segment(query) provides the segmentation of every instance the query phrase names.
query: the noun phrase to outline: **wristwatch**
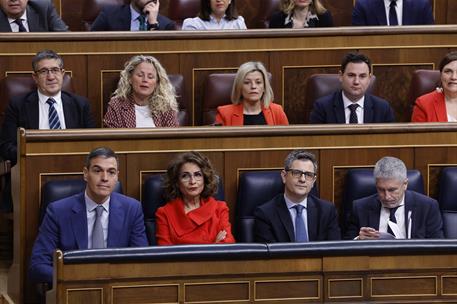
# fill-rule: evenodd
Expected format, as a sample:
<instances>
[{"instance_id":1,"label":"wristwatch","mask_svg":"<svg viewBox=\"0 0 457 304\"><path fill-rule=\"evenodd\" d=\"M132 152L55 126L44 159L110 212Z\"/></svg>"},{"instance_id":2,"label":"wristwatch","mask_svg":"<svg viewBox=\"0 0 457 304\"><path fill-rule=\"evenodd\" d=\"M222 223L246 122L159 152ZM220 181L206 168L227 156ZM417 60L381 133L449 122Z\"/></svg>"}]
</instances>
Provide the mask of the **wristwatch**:
<instances>
[{"instance_id":1,"label":"wristwatch","mask_svg":"<svg viewBox=\"0 0 457 304\"><path fill-rule=\"evenodd\" d=\"M159 28L159 24L158 22L156 23L148 24L148 25L147 29L149 30L154 29L152 30L157 30Z\"/></svg>"}]
</instances>

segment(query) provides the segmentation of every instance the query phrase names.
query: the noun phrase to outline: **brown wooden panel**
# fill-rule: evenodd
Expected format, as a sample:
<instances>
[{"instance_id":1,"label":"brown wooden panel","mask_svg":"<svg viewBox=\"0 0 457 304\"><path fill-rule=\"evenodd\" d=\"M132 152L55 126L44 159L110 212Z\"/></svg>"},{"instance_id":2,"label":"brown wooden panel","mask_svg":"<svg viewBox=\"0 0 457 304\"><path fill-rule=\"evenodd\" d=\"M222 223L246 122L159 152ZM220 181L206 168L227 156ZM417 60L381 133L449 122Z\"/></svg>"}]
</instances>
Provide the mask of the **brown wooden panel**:
<instances>
[{"instance_id":1,"label":"brown wooden panel","mask_svg":"<svg viewBox=\"0 0 457 304\"><path fill-rule=\"evenodd\" d=\"M186 303L199 303L203 302L208 303L218 303L228 301L248 301L250 297L249 294L249 290L250 286L249 282L209 282L202 284L184 284L184 297Z\"/></svg>"},{"instance_id":2,"label":"brown wooden panel","mask_svg":"<svg viewBox=\"0 0 457 304\"><path fill-rule=\"evenodd\" d=\"M328 292L327 299L340 299L359 298L363 297L363 288L364 282L363 278L347 278L343 279L328 279Z\"/></svg>"},{"instance_id":3,"label":"brown wooden panel","mask_svg":"<svg viewBox=\"0 0 457 304\"><path fill-rule=\"evenodd\" d=\"M437 295L437 277L431 276L419 276L417 277L412 276L408 277L375 277L371 278L372 290L372 297L383 297L406 296L430 296Z\"/></svg>"},{"instance_id":4,"label":"brown wooden panel","mask_svg":"<svg viewBox=\"0 0 457 304\"><path fill-rule=\"evenodd\" d=\"M304 280L296 279L298 280L270 281L259 281L255 283L255 300L285 300L290 299L299 300L309 300L313 299L316 300L321 298L321 278L317 278L313 280L311 279Z\"/></svg>"},{"instance_id":5,"label":"brown wooden panel","mask_svg":"<svg viewBox=\"0 0 457 304\"><path fill-rule=\"evenodd\" d=\"M113 300L112 301L113 304L130 304L153 303L179 303L179 285L141 285L139 286L133 285L129 286L114 286L112 289Z\"/></svg>"},{"instance_id":6,"label":"brown wooden panel","mask_svg":"<svg viewBox=\"0 0 457 304\"><path fill-rule=\"evenodd\" d=\"M352 16L353 0L322 0L325 7L331 12L335 26L350 26L352 23Z\"/></svg>"},{"instance_id":7,"label":"brown wooden panel","mask_svg":"<svg viewBox=\"0 0 457 304\"><path fill-rule=\"evenodd\" d=\"M104 290L100 289L86 288L88 289L79 289L71 290L71 289L67 291L67 302L65 303L72 304L85 304L89 303L98 304L98 303L102 304L103 302L103 291Z\"/></svg>"},{"instance_id":8,"label":"brown wooden panel","mask_svg":"<svg viewBox=\"0 0 457 304\"><path fill-rule=\"evenodd\" d=\"M443 275L442 278L442 294L445 295L450 295L457 296L457 275Z\"/></svg>"}]
</instances>

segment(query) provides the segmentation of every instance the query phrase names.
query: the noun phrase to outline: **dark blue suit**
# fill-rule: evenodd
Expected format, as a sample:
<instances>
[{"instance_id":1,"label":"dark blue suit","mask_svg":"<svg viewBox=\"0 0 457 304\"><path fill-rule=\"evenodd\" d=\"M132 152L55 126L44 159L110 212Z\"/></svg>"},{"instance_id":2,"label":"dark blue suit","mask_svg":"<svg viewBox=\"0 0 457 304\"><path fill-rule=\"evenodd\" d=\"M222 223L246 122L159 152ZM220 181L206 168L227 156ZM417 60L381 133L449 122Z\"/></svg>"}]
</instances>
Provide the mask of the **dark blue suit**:
<instances>
[{"instance_id":1,"label":"dark blue suit","mask_svg":"<svg viewBox=\"0 0 457 304\"><path fill-rule=\"evenodd\" d=\"M31 280L37 282L45 282L52 283L53 263L53 253L57 248L63 251L83 249L88 249L88 237L87 216L84 192L52 203L48 207L33 248L32 253L29 271ZM111 195L109 207L109 218L107 242L107 247L111 248L132 247L143 247L148 245L145 230L142 208L140 203L132 198L113 192Z\"/></svg>"},{"instance_id":2,"label":"dark blue suit","mask_svg":"<svg viewBox=\"0 0 457 304\"><path fill-rule=\"evenodd\" d=\"M108 6L102 9L97 17L92 24L90 31L130 31L131 21L131 10L129 4L125 4L121 6ZM165 16L158 14L157 19L159 26L158 30L175 30L176 26L174 22Z\"/></svg>"},{"instance_id":3,"label":"dark blue suit","mask_svg":"<svg viewBox=\"0 0 457 304\"><path fill-rule=\"evenodd\" d=\"M294 228L291 217L284 198L284 194L281 193L268 202L258 207L254 212L255 220L255 238L256 242L268 243L277 242L295 242L295 237ZM337 240L341 239L340 229L338 223L338 218L335 206L330 202L322 200L309 194L307 202L307 219L309 240L314 241Z\"/></svg>"},{"instance_id":4,"label":"dark blue suit","mask_svg":"<svg viewBox=\"0 0 457 304\"><path fill-rule=\"evenodd\" d=\"M352 25L367 26L378 26L387 25L387 20L385 6L383 0L357 0L352 13ZM402 25L421 25L434 24L432 9L429 0L403 0L403 4Z\"/></svg>"},{"instance_id":5,"label":"dark blue suit","mask_svg":"<svg viewBox=\"0 0 457 304\"><path fill-rule=\"evenodd\" d=\"M316 124L332 124L339 123L343 124L346 123L344 105L343 99L341 90L334 93L320 98L315 101L313 105L313 109L310 114L309 123ZM386 123L395 121L395 114L387 101L378 97L372 95L366 94L364 102L364 123Z\"/></svg>"},{"instance_id":6,"label":"dark blue suit","mask_svg":"<svg viewBox=\"0 0 457 304\"><path fill-rule=\"evenodd\" d=\"M405 226L408 230L408 222L407 215L411 210L411 220L412 224L411 231L411 238L419 239L430 238L443 238L443 227L441 215L437 201L429 197L413 191L407 190L405 193ZM358 236L361 227L371 227L377 230L379 229L380 214L382 205L376 194L360 199L354 201L348 229L345 234L345 238L352 239Z\"/></svg>"}]
</instances>

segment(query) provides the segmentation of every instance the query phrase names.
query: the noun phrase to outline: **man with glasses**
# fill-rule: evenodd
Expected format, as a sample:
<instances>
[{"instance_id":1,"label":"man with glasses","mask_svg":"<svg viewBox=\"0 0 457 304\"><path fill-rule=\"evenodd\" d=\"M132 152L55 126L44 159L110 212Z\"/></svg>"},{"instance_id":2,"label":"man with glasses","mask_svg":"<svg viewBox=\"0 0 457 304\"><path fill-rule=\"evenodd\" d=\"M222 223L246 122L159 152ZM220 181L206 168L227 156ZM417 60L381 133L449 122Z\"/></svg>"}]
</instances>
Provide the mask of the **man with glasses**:
<instances>
[{"instance_id":1,"label":"man with glasses","mask_svg":"<svg viewBox=\"0 0 457 304\"><path fill-rule=\"evenodd\" d=\"M281 193L268 202L258 207L255 211L255 238L257 242L303 242L314 241L337 240L341 239L340 230L338 223L338 218L336 209L333 203L320 199L309 193L313 187L317 177L317 161L314 155L304 150L294 150L285 158L284 168L281 172L282 180L285 186L284 190L284 194Z\"/></svg>"}]
</instances>

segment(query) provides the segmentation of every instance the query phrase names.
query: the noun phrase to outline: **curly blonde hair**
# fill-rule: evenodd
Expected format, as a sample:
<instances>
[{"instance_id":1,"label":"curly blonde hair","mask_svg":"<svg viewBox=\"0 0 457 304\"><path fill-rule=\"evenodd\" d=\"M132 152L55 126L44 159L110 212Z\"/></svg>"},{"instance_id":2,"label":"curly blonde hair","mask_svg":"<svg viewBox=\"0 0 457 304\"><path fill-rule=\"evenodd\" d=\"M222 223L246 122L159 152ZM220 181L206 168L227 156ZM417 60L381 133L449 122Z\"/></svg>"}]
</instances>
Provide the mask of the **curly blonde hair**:
<instances>
[{"instance_id":1,"label":"curly blonde hair","mask_svg":"<svg viewBox=\"0 0 457 304\"><path fill-rule=\"evenodd\" d=\"M327 11L325 7L323 5L320 0L312 0L310 6L310 11L313 13L320 15L326 12ZM295 9L295 5L294 0L281 0L281 9L285 14L289 14Z\"/></svg>"},{"instance_id":2,"label":"curly blonde hair","mask_svg":"<svg viewBox=\"0 0 457 304\"><path fill-rule=\"evenodd\" d=\"M156 70L157 76L157 84L153 93L149 98L148 102L151 113L160 114L171 110L177 112L179 108L177 103L175 91L169 79L166 71L157 59L151 56L142 55L138 55L133 57L124 64L124 69L120 74L120 79L117 88L112 96L115 97L120 97L128 100L132 94L132 85L129 83L133 72L138 65L144 62L152 64Z\"/></svg>"}]
</instances>

